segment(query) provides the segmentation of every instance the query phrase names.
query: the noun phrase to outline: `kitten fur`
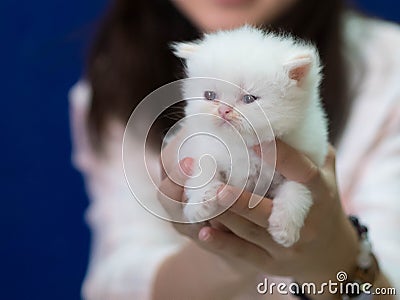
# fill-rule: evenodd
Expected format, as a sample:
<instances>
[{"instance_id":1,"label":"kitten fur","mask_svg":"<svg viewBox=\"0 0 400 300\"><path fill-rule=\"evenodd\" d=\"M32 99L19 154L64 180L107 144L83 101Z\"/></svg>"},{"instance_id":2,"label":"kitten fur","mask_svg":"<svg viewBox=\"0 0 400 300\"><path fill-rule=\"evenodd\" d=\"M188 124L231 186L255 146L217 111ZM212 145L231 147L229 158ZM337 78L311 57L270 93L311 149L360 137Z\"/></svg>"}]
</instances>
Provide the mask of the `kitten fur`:
<instances>
[{"instance_id":1,"label":"kitten fur","mask_svg":"<svg viewBox=\"0 0 400 300\"><path fill-rule=\"evenodd\" d=\"M194 176L187 181L187 186L201 186L195 189L184 189L189 203L202 203L201 208L188 205L183 210L189 221L198 221L210 215L218 206L216 201L207 201L215 198L220 185L228 183L237 186L244 186L248 190L258 193L270 182L263 182L261 189L256 184L257 178L274 178L267 195L273 197L273 208L269 220L268 231L275 241L287 247L293 245L299 238L300 231L312 203L311 193L303 184L288 180L273 170L273 166L265 166L251 147L277 138L304 153L318 166L323 166L328 150L328 137L327 121L320 102L319 87L321 80L321 66L318 53L314 46L287 35L278 35L246 25L238 29L205 34L202 39L191 42L176 43L172 45L175 55L184 60L187 78L201 77L205 80L186 80L183 85L183 94L186 99L197 95L201 101L188 101L185 110L186 116L207 113L216 119L186 118L184 125L189 134L204 131L216 136L225 142L227 150L209 136L200 136L184 144L181 155L195 158L194 173L202 171L214 177L204 185L199 184L199 176ZM214 91L217 98L213 101L205 100L204 91ZM258 98L252 103L245 103L241 100L245 94L253 95ZM211 163L206 160L200 162L206 152L216 160ZM237 132L242 137L243 143L238 143Z\"/></svg>"}]
</instances>

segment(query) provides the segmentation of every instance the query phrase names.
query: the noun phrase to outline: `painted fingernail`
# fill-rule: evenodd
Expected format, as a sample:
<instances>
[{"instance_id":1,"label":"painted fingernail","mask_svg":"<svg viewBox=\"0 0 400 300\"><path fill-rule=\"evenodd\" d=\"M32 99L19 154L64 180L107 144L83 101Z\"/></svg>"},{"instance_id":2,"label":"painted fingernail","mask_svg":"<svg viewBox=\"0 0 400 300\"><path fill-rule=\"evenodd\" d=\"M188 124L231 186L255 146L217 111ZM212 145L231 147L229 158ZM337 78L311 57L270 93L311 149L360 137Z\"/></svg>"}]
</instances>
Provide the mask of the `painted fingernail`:
<instances>
[{"instance_id":1,"label":"painted fingernail","mask_svg":"<svg viewBox=\"0 0 400 300\"><path fill-rule=\"evenodd\" d=\"M275 140L269 142L265 142L259 145L254 146L253 149L258 156L264 158L262 159L269 161L267 160L271 157L269 156L276 156L274 155L275 151Z\"/></svg>"},{"instance_id":2,"label":"painted fingernail","mask_svg":"<svg viewBox=\"0 0 400 300\"><path fill-rule=\"evenodd\" d=\"M205 227L203 227L199 232L198 236L201 241L209 241L211 237L209 230L209 228Z\"/></svg>"},{"instance_id":3,"label":"painted fingernail","mask_svg":"<svg viewBox=\"0 0 400 300\"><path fill-rule=\"evenodd\" d=\"M183 171L185 175L190 176L192 174L193 160L192 158L188 157L183 159L180 162L180 166Z\"/></svg>"},{"instance_id":4,"label":"painted fingernail","mask_svg":"<svg viewBox=\"0 0 400 300\"><path fill-rule=\"evenodd\" d=\"M218 203L223 206L229 206L233 203L234 199L234 196L232 191L228 187L223 185L218 189L217 194L218 199Z\"/></svg>"},{"instance_id":5,"label":"painted fingernail","mask_svg":"<svg viewBox=\"0 0 400 300\"><path fill-rule=\"evenodd\" d=\"M253 146L253 149L258 156L261 156L261 149L260 145L255 145L257 146Z\"/></svg>"}]
</instances>

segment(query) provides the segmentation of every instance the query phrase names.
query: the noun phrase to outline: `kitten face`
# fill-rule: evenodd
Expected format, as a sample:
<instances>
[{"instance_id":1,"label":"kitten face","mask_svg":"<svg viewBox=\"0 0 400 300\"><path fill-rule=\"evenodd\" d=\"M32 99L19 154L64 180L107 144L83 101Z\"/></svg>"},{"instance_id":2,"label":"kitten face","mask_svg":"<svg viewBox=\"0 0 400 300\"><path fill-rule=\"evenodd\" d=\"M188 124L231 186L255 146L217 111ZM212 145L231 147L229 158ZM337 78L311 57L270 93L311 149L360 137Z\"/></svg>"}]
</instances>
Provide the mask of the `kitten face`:
<instances>
[{"instance_id":1,"label":"kitten face","mask_svg":"<svg viewBox=\"0 0 400 300\"><path fill-rule=\"evenodd\" d=\"M267 129L271 126L276 136L284 134L293 129L302 119L313 98L318 98L319 72L320 68L316 50L311 46L298 43L288 37L284 38L270 34L266 34L260 30L246 26L237 30L220 32L210 35L206 35L204 39L195 43L175 44L175 54L186 60L186 70L188 77L205 77L204 80L185 81L183 89L186 98L197 97L198 101L188 101L186 109L186 115L201 113L214 114L216 118L212 125L222 131L234 128L248 141L254 139L254 133L258 134L261 142L273 138Z\"/></svg>"},{"instance_id":2,"label":"kitten face","mask_svg":"<svg viewBox=\"0 0 400 300\"><path fill-rule=\"evenodd\" d=\"M264 133L271 132L268 129L268 120L266 116L262 104L262 96L255 95L238 86L226 81L212 78L205 78L203 79L185 82L184 90L186 98L193 98L189 95L196 95L196 100L188 101L185 110L186 116L190 116L198 114L207 114L215 116L212 120L211 124L202 125L203 129L205 126L214 132L222 133L223 131L228 132L234 130L238 131L245 141L255 140L255 134L264 129Z\"/></svg>"}]
</instances>

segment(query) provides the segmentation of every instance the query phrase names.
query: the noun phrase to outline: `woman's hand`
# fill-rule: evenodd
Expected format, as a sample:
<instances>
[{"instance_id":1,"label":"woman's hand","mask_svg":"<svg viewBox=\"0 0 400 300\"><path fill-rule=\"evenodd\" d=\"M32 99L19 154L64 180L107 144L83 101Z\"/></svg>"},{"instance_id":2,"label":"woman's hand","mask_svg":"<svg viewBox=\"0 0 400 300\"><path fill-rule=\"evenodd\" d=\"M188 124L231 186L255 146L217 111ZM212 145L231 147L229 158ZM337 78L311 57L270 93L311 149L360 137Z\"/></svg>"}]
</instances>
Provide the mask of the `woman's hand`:
<instances>
[{"instance_id":1,"label":"woman's hand","mask_svg":"<svg viewBox=\"0 0 400 300\"><path fill-rule=\"evenodd\" d=\"M326 282L330 279L334 281L338 271L346 271L349 275L356 266L356 258L358 251L358 238L356 233L343 211L341 205L336 181L335 166L335 154L334 149L330 147L325 165L320 169L304 155L286 144L278 140L276 144L277 150L276 170L286 178L306 185L313 195L314 204L311 208L301 232L300 240L291 247L286 248L274 242L266 230L273 203L270 199L264 198L258 206L252 209L247 208L251 193L243 192L229 210L214 219L229 229L232 233L222 232L210 227L201 228L198 239L219 249L223 248L229 255L240 256L245 260L260 268L264 272L271 274L291 277L300 282L310 282L319 283ZM227 192L219 196L219 204L223 206L224 200L228 203L232 203ZM237 194L234 187L228 187L233 191L232 195ZM264 153L269 151L264 149Z\"/></svg>"},{"instance_id":2,"label":"woman's hand","mask_svg":"<svg viewBox=\"0 0 400 300\"><path fill-rule=\"evenodd\" d=\"M331 147L324 166L320 169L304 155L280 141L276 141L277 157L276 170L286 178L306 185L312 193L314 202L302 229L300 240L291 247L286 248L274 242L266 229L273 204L272 200L265 198L253 209L248 209L248 203L251 196L250 192L243 192L232 206L224 213L216 217L208 224L174 224L175 228L181 233L191 238L205 249L217 254L223 259L234 265L247 274L254 272L263 272L274 275L289 276L300 282L313 282L317 284L336 279L337 271L345 271L350 274L356 264L356 257L358 250L358 239L355 231L342 210L337 188L335 172L335 153ZM182 201L183 191L183 186L172 181L167 176L162 182L160 188L161 192L178 201ZM180 184L184 182L190 172L193 162L189 157L180 162L180 168L175 166L172 171L174 178L180 178ZM238 193L234 187L227 187L222 195L218 195L219 206L232 202L230 197Z\"/></svg>"}]
</instances>

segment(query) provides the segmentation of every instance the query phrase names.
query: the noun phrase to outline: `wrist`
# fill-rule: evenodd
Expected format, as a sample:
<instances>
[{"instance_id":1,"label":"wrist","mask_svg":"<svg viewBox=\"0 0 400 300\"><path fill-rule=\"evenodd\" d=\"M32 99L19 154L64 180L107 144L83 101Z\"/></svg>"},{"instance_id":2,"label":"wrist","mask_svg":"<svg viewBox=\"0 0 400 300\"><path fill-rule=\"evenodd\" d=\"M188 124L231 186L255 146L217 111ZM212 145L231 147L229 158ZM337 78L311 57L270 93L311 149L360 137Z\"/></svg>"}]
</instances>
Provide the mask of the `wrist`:
<instances>
[{"instance_id":1,"label":"wrist","mask_svg":"<svg viewBox=\"0 0 400 300\"><path fill-rule=\"evenodd\" d=\"M195 243L191 241L181 248L180 251L167 258L160 267L157 274L154 287L154 299L231 299L244 292L248 293L256 291L255 284L256 286L258 272L242 268L238 268L237 264L229 262L223 257L210 252L200 247Z\"/></svg>"},{"instance_id":2,"label":"wrist","mask_svg":"<svg viewBox=\"0 0 400 300\"><path fill-rule=\"evenodd\" d=\"M355 261L353 264L343 264L341 269L336 275L328 280L316 285L322 287L322 283L332 282L336 284L335 291L330 294L320 295L313 294L311 298L303 294L299 295L303 299L372 299L371 289L382 277L377 260L373 254L371 244L368 238L368 228L359 222L358 218L354 216L350 216L348 219L351 226L356 233L358 244L358 249ZM320 283L318 280L312 283Z\"/></svg>"},{"instance_id":3,"label":"wrist","mask_svg":"<svg viewBox=\"0 0 400 300\"><path fill-rule=\"evenodd\" d=\"M330 236L327 236L315 252L318 256L313 256L307 267L307 271L294 278L300 285L308 283L313 284L317 287L317 289L330 282L335 283L339 283L337 277L339 272L345 272L349 278L352 276L357 265L357 257L359 253L359 241L357 233L355 229L344 213L340 213L334 226L335 228L331 232ZM326 292L322 294L312 295L310 299L342 299L340 294L330 294L327 288L324 288Z\"/></svg>"}]
</instances>

